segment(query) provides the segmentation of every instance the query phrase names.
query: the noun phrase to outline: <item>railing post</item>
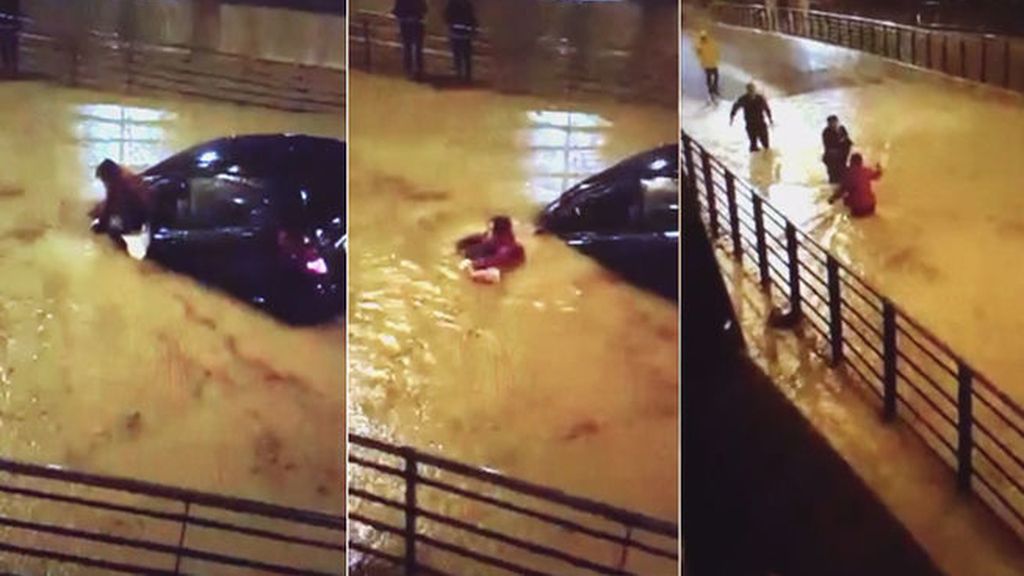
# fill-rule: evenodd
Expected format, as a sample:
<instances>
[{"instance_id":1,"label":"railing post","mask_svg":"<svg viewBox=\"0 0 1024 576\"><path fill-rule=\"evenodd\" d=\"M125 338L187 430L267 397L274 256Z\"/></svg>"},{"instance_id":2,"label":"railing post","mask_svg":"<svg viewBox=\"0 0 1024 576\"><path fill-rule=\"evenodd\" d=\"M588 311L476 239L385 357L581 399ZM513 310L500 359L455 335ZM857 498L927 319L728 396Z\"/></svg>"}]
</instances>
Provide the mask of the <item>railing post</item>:
<instances>
[{"instance_id":1,"label":"railing post","mask_svg":"<svg viewBox=\"0 0 1024 576\"><path fill-rule=\"evenodd\" d=\"M910 63L913 65L917 65L917 50L916 46L917 42L917 33L916 29L912 28L911 31L910 45L911 57Z\"/></svg>"},{"instance_id":2,"label":"railing post","mask_svg":"<svg viewBox=\"0 0 1024 576\"><path fill-rule=\"evenodd\" d=\"M1012 54L1010 40L1008 37L1004 43L1004 51L1005 85L1006 89L1011 87L1011 62Z\"/></svg>"},{"instance_id":3,"label":"railing post","mask_svg":"<svg viewBox=\"0 0 1024 576\"><path fill-rule=\"evenodd\" d=\"M763 289L768 290L771 285L767 249L766 233L764 219L763 199L756 193L752 195L755 224L756 245L758 258L758 264L760 280Z\"/></svg>"},{"instance_id":4,"label":"railing post","mask_svg":"<svg viewBox=\"0 0 1024 576\"><path fill-rule=\"evenodd\" d=\"M973 473L972 454L973 447L972 430L973 371L960 360L958 366L958 447L957 451L958 473L958 488L964 492L969 492L971 488L971 481Z\"/></svg>"},{"instance_id":5,"label":"railing post","mask_svg":"<svg viewBox=\"0 0 1024 576\"><path fill-rule=\"evenodd\" d=\"M926 44L926 68L930 69L934 69L933 61L932 40L932 34L930 31L925 34Z\"/></svg>"},{"instance_id":6,"label":"railing post","mask_svg":"<svg viewBox=\"0 0 1024 576\"><path fill-rule=\"evenodd\" d=\"M983 34L980 38L981 53L980 72L980 81L983 83L987 83L987 40Z\"/></svg>"},{"instance_id":7,"label":"railing post","mask_svg":"<svg viewBox=\"0 0 1024 576\"><path fill-rule=\"evenodd\" d=\"M623 542L617 569L621 572L623 572L627 562L628 558L629 547L631 546L632 538L632 525L626 525L625 537Z\"/></svg>"},{"instance_id":8,"label":"railing post","mask_svg":"<svg viewBox=\"0 0 1024 576\"><path fill-rule=\"evenodd\" d=\"M948 73L947 69L948 65L948 33L943 32L942 37L941 66L941 72Z\"/></svg>"},{"instance_id":9,"label":"railing post","mask_svg":"<svg viewBox=\"0 0 1024 576\"><path fill-rule=\"evenodd\" d=\"M182 558L181 555L184 548L184 544L186 536L189 515L190 513L190 501L186 500L185 502L184 517L181 523L181 526L178 543L175 555L175 574L180 574L181 562Z\"/></svg>"},{"instance_id":10,"label":"railing post","mask_svg":"<svg viewBox=\"0 0 1024 576\"><path fill-rule=\"evenodd\" d=\"M902 28L895 28L896 32L896 56L898 60L902 62L902 39L903 37L902 32Z\"/></svg>"},{"instance_id":11,"label":"railing post","mask_svg":"<svg viewBox=\"0 0 1024 576\"><path fill-rule=\"evenodd\" d=\"M883 299L883 354L884 358L883 375L883 417L887 422L895 418L897 407L897 364L898 356L895 306L887 299Z\"/></svg>"},{"instance_id":12,"label":"railing post","mask_svg":"<svg viewBox=\"0 0 1024 576\"><path fill-rule=\"evenodd\" d=\"M683 133L682 136L684 156L684 165L687 172L687 177L690 181L689 184L696 190L696 177L693 154L693 146L690 137Z\"/></svg>"},{"instance_id":13,"label":"railing post","mask_svg":"<svg viewBox=\"0 0 1024 576\"><path fill-rule=\"evenodd\" d=\"M966 56L966 48L963 36L958 34L959 44L960 62L961 68L960 66L961 77L967 79L969 76L967 67Z\"/></svg>"},{"instance_id":14,"label":"railing post","mask_svg":"<svg viewBox=\"0 0 1024 576\"><path fill-rule=\"evenodd\" d=\"M702 170L705 190L707 197L708 212L710 223L710 233L713 240L719 238L719 229L718 212L711 165L710 156L706 149L701 149Z\"/></svg>"},{"instance_id":15,"label":"railing post","mask_svg":"<svg viewBox=\"0 0 1024 576\"><path fill-rule=\"evenodd\" d=\"M790 313L794 316L799 316L801 312L801 297L799 269L798 246L795 226L791 222L787 222L785 230L789 268Z\"/></svg>"},{"instance_id":16,"label":"railing post","mask_svg":"<svg viewBox=\"0 0 1024 576\"><path fill-rule=\"evenodd\" d=\"M414 449L406 447L402 449L405 463L405 576L416 576L418 569L416 554L417 531L416 527L417 513L417 483L418 479L417 456Z\"/></svg>"},{"instance_id":17,"label":"railing post","mask_svg":"<svg viewBox=\"0 0 1024 576\"><path fill-rule=\"evenodd\" d=\"M830 253L827 257L827 275L829 298L829 309L830 313L829 322L830 326L831 360L833 366L838 366L843 360L842 308L839 269L839 263Z\"/></svg>"},{"instance_id":18,"label":"railing post","mask_svg":"<svg viewBox=\"0 0 1024 576\"><path fill-rule=\"evenodd\" d=\"M725 177L726 191L728 203L729 220L734 256L738 259L742 259L742 239L741 235L735 185L735 176L729 171L725 171Z\"/></svg>"},{"instance_id":19,"label":"railing post","mask_svg":"<svg viewBox=\"0 0 1024 576\"><path fill-rule=\"evenodd\" d=\"M365 65L367 71L371 71L372 61L372 46L371 29L368 18L363 18L362 23L363 33L365 41Z\"/></svg>"}]
</instances>

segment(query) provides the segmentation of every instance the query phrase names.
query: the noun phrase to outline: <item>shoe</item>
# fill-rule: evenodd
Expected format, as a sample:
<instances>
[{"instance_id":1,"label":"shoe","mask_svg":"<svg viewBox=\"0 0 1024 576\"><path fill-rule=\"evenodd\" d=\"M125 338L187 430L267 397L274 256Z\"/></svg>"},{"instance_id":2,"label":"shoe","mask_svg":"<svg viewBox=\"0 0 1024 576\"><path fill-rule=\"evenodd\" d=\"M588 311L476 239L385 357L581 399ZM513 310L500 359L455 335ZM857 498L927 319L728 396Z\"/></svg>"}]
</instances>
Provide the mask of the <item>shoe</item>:
<instances>
[{"instance_id":1,"label":"shoe","mask_svg":"<svg viewBox=\"0 0 1024 576\"><path fill-rule=\"evenodd\" d=\"M750 147L749 151L752 152L756 152L760 151L760 148L755 146L754 147Z\"/></svg>"}]
</instances>

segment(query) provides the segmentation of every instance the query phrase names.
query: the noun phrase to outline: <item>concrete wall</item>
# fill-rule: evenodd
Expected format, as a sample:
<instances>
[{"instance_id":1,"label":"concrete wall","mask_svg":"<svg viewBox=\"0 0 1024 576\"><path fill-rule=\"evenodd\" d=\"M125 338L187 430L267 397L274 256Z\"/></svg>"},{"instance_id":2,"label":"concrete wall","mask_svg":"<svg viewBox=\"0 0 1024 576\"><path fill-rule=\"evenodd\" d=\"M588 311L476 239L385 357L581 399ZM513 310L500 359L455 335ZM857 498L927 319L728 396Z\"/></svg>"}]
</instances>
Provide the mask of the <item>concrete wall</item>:
<instances>
[{"instance_id":1,"label":"concrete wall","mask_svg":"<svg viewBox=\"0 0 1024 576\"><path fill-rule=\"evenodd\" d=\"M118 34L141 42L209 49L234 54L342 69L345 65L345 42L346 20L342 14L330 14L223 3L218 0L97 0L69 2L65 0L22 0L24 14L34 21L30 28L61 36L79 36L89 30Z\"/></svg>"}]
</instances>

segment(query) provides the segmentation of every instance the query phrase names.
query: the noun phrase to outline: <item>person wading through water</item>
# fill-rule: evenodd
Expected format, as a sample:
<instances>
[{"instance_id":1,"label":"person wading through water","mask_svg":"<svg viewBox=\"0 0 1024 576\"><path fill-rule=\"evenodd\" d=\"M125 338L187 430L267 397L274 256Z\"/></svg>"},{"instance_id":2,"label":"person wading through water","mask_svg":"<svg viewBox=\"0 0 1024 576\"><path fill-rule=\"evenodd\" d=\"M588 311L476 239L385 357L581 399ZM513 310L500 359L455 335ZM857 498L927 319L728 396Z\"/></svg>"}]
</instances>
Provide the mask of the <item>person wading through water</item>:
<instances>
[{"instance_id":1,"label":"person wading through water","mask_svg":"<svg viewBox=\"0 0 1024 576\"><path fill-rule=\"evenodd\" d=\"M743 110L747 133L750 145L749 150L753 152L759 151L758 142L767 150L769 146L768 126L765 121L765 117L771 125L774 125L771 111L765 98L758 92L755 83L748 83L746 87L746 93L735 102L730 113L730 125L732 125L735 116L739 110Z\"/></svg>"}]
</instances>

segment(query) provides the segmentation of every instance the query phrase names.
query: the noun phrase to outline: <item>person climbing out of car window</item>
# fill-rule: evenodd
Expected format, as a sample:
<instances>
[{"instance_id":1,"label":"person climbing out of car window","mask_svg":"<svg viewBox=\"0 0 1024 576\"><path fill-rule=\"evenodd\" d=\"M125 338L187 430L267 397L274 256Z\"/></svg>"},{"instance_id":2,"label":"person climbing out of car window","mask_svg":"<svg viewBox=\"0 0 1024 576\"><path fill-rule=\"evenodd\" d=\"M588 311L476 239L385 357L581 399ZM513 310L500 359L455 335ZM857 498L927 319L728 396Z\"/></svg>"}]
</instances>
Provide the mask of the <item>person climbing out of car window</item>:
<instances>
[{"instance_id":1,"label":"person climbing out of car window","mask_svg":"<svg viewBox=\"0 0 1024 576\"><path fill-rule=\"evenodd\" d=\"M499 281L501 271L508 271L522 265L525 260L525 250L515 237L511 220L506 216L496 216L490 220L489 232L467 236L456 243L457 251L466 258L460 265L461 269L469 271L472 278L477 281L491 283Z\"/></svg>"},{"instance_id":2,"label":"person climbing out of car window","mask_svg":"<svg viewBox=\"0 0 1024 576\"><path fill-rule=\"evenodd\" d=\"M98 233L104 232L115 234L138 232L149 221L149 191L142 179L130 170L119 165L110 159L106 159L97 167L96 176L104 184L106 191L106 198L90 211L89 215L95 219L93 230Z\"/></svg>"}]
</instances>

